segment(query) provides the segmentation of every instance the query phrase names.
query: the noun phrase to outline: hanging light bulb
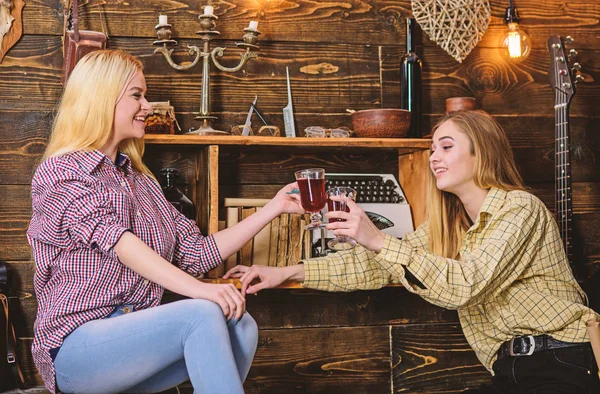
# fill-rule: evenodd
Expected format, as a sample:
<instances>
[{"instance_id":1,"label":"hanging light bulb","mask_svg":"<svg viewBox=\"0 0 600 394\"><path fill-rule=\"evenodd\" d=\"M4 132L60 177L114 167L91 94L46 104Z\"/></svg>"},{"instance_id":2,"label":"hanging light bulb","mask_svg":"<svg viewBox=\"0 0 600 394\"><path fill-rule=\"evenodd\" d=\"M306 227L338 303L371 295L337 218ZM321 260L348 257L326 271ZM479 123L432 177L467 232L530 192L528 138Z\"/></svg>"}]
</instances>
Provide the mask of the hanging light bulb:
<instances>
[{"instance_id":1,"label":"hanging light bulb","mask_svg":"<svg viewBox=\"0 0 600 394\"><path fill-rule=\"evenodd\" d=\"M519 28L519 23L520 19L518 14L518 10L514 8L512 0L509 0L509 6L506 10L505 20L508 26L508 32L503 35L500 44L501 53L502 53L504 57L512 61L520 62L527 58L531 51L531 41L528 35L523 30Z\"/></svg>"}]
</instances>

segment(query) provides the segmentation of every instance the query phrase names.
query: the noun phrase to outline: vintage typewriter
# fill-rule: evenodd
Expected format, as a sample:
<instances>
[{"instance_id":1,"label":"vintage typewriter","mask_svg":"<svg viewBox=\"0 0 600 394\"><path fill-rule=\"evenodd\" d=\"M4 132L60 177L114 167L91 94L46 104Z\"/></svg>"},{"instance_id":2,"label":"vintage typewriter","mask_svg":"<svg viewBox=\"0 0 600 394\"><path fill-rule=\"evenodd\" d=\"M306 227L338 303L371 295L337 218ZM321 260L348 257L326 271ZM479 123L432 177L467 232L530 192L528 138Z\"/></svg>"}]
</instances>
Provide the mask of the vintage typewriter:
<instances>
[{"instance_id":1,"label":"vintage typewriter","mask_svg":"<svg viewBox=\"0 0 600 394\"><path fill-rule=\"evenodd\" d=\"M406 233L414 230L410 207L402 190L394 175L390 174L360 174L338 173L325 173L326 189L335 186L346 186L354 188L357 192L356 201L378 228L398 238L402 238ZM333 238L332 232L327 232L326 238Z\"/></svg>"}]
</instances>

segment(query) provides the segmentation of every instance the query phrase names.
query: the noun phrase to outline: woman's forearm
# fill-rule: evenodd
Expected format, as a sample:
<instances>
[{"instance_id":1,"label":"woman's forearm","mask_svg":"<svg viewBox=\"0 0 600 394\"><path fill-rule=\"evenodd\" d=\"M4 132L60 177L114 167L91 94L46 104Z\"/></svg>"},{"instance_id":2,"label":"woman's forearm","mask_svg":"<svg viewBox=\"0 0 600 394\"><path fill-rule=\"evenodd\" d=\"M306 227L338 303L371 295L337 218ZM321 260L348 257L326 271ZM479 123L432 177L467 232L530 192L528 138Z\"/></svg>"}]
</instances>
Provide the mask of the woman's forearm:
<instances>
[{"instance_id":1,"label":"woman's forearm","mask_svg":"<svg viewBox=\"0 0 600 394\"><path fill-rule=\"evenodd\" d=\"M175 266L163 258L131 232L125 232L114 247L114 249L120 261L125 265L141 276L173 292L192 298L196 298L198 289L201 284L198 280Z\"/></svg>"},{"instance_id":2,"label":"woman's forearm","mask_svg":"<svg viewBox=\"0 0 600 394\"><path fill-rule=\"evenodd\" d=\"M240 249L277 216L281 213L274 205L267 204L261 209L257 211L247 218L233 226L220 231L213 235L215 241L217 245L222 258L225 259Z\"/></svg>"},{"instance_id":3,"label":"woman's forearm","mask_svg":"<svg viewBox=\"0 0 600 394\"><path fill-rule=\"evenodd\" d=\"M305 273L304 264L298 264L291 266L283 268L288 270L287 276L288 275L289 275L288 280L296 281L301 283L304 282L305 278Z\"/></svg>"}]
</instances>

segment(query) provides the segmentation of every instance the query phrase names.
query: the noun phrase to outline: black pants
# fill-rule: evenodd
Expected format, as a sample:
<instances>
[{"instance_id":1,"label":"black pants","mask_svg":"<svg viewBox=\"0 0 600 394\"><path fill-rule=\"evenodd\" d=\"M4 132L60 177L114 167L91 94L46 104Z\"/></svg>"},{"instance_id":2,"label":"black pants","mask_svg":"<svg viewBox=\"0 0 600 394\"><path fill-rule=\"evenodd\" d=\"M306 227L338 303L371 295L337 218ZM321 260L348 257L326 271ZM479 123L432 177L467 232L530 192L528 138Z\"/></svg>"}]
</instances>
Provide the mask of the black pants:
<instances>
[{"instance_id":1,"label":"black pants","mask_svg":"<svg viewBox=\"0 0 600 394\"><path fill-rule=\"evenodd\" d=\"M484 385L477 389L472 389L465 391L469 393L492 394L547 394L562 393L566 394L591 393L600 393L600 380L598 374L598 368L590 344L581 345L565 348L540 351L528 356L506 357L495 362L493 368L495 376L491 385Z\"/></svg>"}]
</instances>

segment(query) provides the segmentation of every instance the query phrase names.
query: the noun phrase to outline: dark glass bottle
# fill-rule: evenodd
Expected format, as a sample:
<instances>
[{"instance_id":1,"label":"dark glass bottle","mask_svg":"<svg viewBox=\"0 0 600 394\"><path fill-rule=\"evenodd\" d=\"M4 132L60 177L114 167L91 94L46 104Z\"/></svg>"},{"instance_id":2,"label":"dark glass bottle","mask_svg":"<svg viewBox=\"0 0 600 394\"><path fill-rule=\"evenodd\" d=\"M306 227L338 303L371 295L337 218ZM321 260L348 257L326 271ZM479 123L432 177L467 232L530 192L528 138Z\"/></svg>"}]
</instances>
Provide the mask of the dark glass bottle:
<instances>
[{"instance_id":1,"label":"dark glass bottle","mask_svg":"<svg viewBox=\"0 0 600 394\"><path fill-rule=\"evenodd\" d=\"M176 186L176 181L178 170L171 168L164 168L160 171L164 179L163 191L166 198L176 209L190 219L195 220L195 212L194 205L190 199Z\"/></svg>"},{"instance_id":2,"label":"dark glass bottle","mask_svg":"<svg viewBox=\"0 0 600 394\"><path fill-rule=\"evenodd\" d=\"M400 108L409 110L411 113L411 125L407 136L410 138L419 138L423 135L421 127L422 107L422 63L420 59L414 52L414 28L417 22L412 18L407 18L407 51L401 59L400 70L400 87L401 91L400 104Z\"/></svg>"}]
</instances>

